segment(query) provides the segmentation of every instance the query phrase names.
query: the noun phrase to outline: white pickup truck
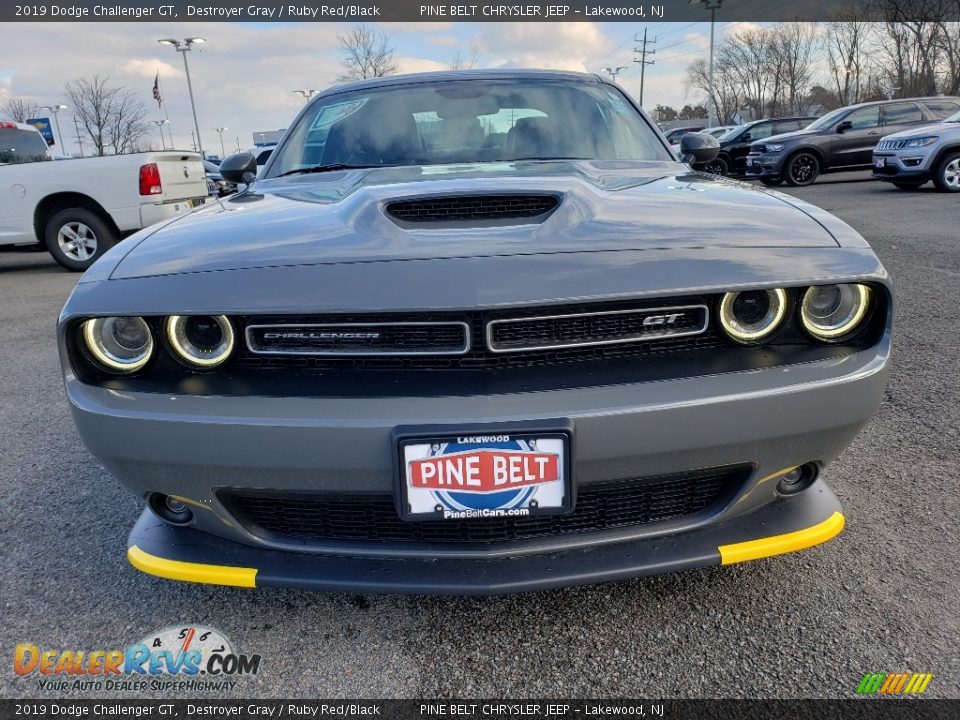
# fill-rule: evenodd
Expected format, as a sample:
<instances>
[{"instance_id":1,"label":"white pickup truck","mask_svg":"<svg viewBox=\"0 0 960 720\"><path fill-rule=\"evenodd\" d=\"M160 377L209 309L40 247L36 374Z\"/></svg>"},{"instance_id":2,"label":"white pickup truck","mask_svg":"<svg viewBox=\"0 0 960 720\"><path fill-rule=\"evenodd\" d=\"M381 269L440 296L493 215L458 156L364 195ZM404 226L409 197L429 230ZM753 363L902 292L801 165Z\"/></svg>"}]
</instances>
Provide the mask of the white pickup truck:
<instances>
[{"instance_id":1,"label":"white pickup truck","mask_svg":"<svg viewBox=\"0 0 960 720\"><path fill-rule=\"evenodd\" d=\"M43 243L56 261L69 270L82 271L125 235L203 204L207 195L205 172L199 153L168 151L53 161L46 143L34 126L0 120L0 245Z\"/></svg>"}]
</instances>

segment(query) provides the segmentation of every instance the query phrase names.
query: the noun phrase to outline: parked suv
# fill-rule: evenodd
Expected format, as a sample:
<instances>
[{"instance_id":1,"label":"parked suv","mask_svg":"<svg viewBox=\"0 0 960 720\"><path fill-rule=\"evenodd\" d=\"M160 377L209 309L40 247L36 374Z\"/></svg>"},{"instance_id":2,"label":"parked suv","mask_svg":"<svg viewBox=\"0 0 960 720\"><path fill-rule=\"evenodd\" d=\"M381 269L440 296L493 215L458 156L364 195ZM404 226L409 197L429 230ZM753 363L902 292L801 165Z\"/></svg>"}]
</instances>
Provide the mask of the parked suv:
<instances>
[{"instance_id":1,"label":"parked suv","mask_svg":"<svg viewBox=\"0 0 960 720\"><path fill-rule=\"evenodd\" d=\"M882 136L903 131L941 120L960 110L960 97L934 97L869 102L838 109L824 116L798 132L778 135L753 143L746 161L747 176L756 177L766 184L775 185L784 181L793 186L812 184L822 172L863 169L870 168L873 149Z\"/></svg>"},{"instance_id":2,"label":"parked suv","mask_svg":"<svg viewBox=\"0 0 960 720\"><path fill-rule=\"evenodd\" d=\"M960 111L940 123L916 128L884 137L878 144L873 153L874 177L892 183L900 189L913 190L932 179L938 190L946 192L960 192Z\"/></svg>"},{"instance_id":3,"label":"parked suv","mask_svg":"<svg viewBox=\"0 0 960 720\"><path fill-rule=\"evenodd\" d=\"M704 171L719 175L742 176L746 174L746 159L752 143L776 135L794 132L805 127L817 119L816 116L757 120L731 129L718 138L720 145L720 151L716 159L704 167Z\"/></svg>"}]
</instances>

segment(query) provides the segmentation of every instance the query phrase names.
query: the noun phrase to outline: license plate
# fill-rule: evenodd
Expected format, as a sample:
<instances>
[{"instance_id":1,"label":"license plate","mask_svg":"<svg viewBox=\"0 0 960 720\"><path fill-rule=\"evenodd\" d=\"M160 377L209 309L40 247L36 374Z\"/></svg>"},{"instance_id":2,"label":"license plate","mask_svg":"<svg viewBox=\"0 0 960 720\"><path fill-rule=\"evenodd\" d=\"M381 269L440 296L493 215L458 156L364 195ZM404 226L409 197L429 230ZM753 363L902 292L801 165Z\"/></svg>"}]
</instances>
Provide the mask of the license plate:
<instances>
[{"instance_id":1,"label":"license plate","mask_svg":"<svg viewBox=\"0 0 960 720\"><path fill-rule=\"evenodd\" d=\"M750 167L753 165L753 159L748 157L746 160L746 164L749 168Z\"/></svg>"},{"instance_id":2,"label":"license plate","mask_svg":"<svg viewBox=\"0 0 960 720\"><path fill-rule=\"evenodd\" d=\"M403 439L399 446L400 473L399 506L401 517L410 520L494 519L508 517L524 517L569 511L572 506L569 460L570 435L564 432L504 433L486 431L482 433Z\"/></svg>"},{"instance_id":3,"label":"license plate","mask_svg":"<svg viewBox=\"0 0 960 720\"><path fill-rule=\"evenodd\" d=\"M879 168L883 168L885 165L885 158L876 158L874 163L875 167Z\"/></svg>"}]
</instances>

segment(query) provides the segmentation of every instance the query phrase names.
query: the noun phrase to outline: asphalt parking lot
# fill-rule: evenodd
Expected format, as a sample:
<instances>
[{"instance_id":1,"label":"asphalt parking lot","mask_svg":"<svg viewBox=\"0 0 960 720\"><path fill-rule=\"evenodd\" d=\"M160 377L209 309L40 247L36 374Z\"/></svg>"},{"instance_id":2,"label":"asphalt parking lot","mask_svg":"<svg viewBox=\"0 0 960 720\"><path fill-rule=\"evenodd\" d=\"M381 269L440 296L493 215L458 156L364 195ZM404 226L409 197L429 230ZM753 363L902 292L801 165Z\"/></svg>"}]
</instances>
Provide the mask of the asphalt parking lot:
<instances>
[{"instance_id":1,"label":"asphalt parking lot","mask_svg":"<svg viewBox=\"0 0 960 720\"><path fill-rule=\"evenodd\" d=\"M933 672L926 696L960 698L960 610L960 524L960 303L960 198L924 190L907 194L858 174L831 177L809 188L788 191L838 214L867 237L895 280L898 294L894 364L888 391L880 412L826 476L846 506L847 528L837 540L802 553L740 565L600 586L492 599L375 597L264 589L253 591L173 583L146 576L127 566L125 537L142 509L86 452L74 428L63 393L54 338L55 318L78 276L62 271L44 252L0 251L0 544L3 548L0 694L7 697L51 697L10 669L15 644L29 642L48 648L93 650L122 647L167 626L195 623L220 629L242 651L263 656L260 675L238 681L230 696L249 697L571 696L575 697L850 697L864 672Z\"/></svg>"}]
</instances>

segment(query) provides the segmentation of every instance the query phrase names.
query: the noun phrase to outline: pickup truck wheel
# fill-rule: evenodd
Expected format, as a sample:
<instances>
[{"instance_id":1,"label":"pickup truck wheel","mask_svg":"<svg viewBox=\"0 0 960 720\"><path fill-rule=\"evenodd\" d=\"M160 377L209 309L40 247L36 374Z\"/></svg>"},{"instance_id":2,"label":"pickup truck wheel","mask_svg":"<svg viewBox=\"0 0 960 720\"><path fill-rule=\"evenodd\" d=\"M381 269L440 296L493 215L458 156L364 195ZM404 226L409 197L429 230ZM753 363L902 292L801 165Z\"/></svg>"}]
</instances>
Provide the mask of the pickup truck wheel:
<instances>
[{"instance_id":1,"label":"pickup truck wheel","mask_svg":"<svg viewBox=\"0 0 960 720\"><path fill-rule=\"evenodd\" d=\"M934 183L939 191L946 192L960 192L960 153L951 153L946 156L940 161L934 174Z\"/></svg>"},{"instance_id":2,"label":"pickup truck wheel","mask_svg":"<svg viewBox=\"0 0 960 720\"><path fill-rule=\"evenodd\" d=\"M77 272L84 271L92 265L103 253L117 242L117 236L100 215L83 208L70 208L57 212L48 219L44 232L44 238L47 249L56 261L66 269Z\"/></svg>"},{"instance_id":3,"label":"pickup truck wheel","mask_svg":"<svg viewBox=\"0 0 960 720\"><path fill-rule=\"evenodd\" d=\"M807 152L799 152L788 160L784 175L788 184L792 186L804 186L812 184L817 178L820 173L820 163L816 156Z\"/></svg>"},{"instance_id":4,"label":"pickup truck wheel","mask_svg":"<svg viewBox=\"0 0 960 720\"><path fill-rule=\"evenodd\" d=\"M783 177L760 177L759 179L762 184L769 187L773 187L781 185L783 182Z\"/></svg>"}]
</instances>

